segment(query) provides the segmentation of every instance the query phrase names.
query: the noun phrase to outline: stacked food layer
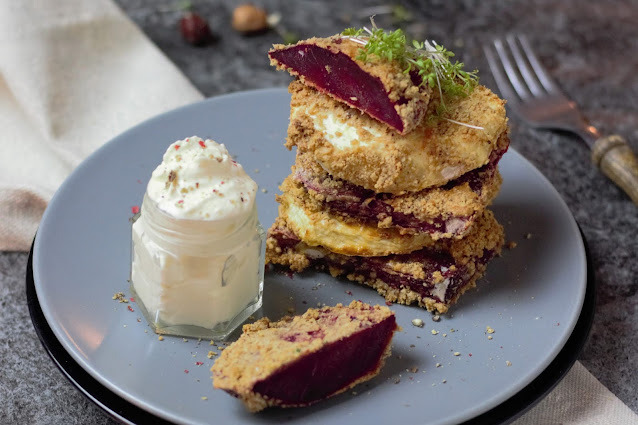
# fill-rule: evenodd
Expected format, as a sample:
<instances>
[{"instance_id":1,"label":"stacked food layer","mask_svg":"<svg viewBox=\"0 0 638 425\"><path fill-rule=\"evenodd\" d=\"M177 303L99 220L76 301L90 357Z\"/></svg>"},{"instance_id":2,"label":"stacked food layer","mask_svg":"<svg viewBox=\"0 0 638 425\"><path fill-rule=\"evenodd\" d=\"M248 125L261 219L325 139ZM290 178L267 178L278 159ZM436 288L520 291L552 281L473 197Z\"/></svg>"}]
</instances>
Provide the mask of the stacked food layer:
<instances>
[{"instance_id":1,"label":"stacked food layer","mask_svg":"<svg viewBox=\"0 0 638 425\"><path fill-rule=\"evenodd\" d=\"M361 52L369 38L336 36L323 39L310 39L290 46L276 45L269 53L271 64L298 77L288 86L292 96L287 148L297 147L296 162L281 187L279 216L268 233L266 261L299 272L311 266L375 288L390 302L414 304L443 313L484 274L488 262L499 253L503 242L503 230L487 207L498 193L502 181L496 165L509 146L504 102L483 86L470 87L461 95L448 95L439 87L424 83L416 69L404 69L405 62L375 55L362 58Z\"/></svg>"}]
</instances>

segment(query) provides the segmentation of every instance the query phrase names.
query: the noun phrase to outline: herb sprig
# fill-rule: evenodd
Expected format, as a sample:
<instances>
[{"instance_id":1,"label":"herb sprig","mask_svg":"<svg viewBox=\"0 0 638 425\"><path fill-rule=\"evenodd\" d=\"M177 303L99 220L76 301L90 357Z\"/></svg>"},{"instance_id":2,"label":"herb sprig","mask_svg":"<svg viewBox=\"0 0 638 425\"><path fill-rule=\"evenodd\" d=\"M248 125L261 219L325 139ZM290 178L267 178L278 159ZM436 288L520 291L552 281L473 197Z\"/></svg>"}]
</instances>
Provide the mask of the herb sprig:
<instances>
[{"instance_id":1,"label":"herb sprig","mask_svg":"<svg viewBox=\"0 0 638 425\"><path fill-rule=\"evenodd\" d=\"M469 95L478 83L478 71L465 72L463 63L456 61L452 63L451 59L455 54L433 41L413 41L411 47L407 42L405 33L400 29L393 31L386 31L376 26L373 18L371 18L372 29L365 27L361 29L348 28L342 33L343 37L362 45L357 59L366 62L372 56L389 61L397 61L405 74L416 71L421 78L421 84L426 84L439 90L441 99L439 113L445 112L444 94L452 97Z\"/></svg>"}]
</instances>

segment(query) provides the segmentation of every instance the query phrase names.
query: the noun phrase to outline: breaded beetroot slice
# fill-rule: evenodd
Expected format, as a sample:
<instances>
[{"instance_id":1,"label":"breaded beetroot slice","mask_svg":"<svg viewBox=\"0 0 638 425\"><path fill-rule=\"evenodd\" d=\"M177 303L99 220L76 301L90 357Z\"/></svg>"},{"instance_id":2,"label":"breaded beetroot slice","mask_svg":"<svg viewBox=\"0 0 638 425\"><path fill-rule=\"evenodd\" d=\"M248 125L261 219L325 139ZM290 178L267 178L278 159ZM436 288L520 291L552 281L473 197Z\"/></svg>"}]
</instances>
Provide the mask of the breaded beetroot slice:
<instances>
[{"instance_id":1,"label":"breaded beetroot slice","mask_svg":"<svg viewBox=\"0 0 638 425\"><path fill-rule=\"evenodd\" d=\"M294 45L274 45L269 54L271 64L279 69L286 70L306 84L336 99L362 111L392 128L401 134L406 134L417 126L425 116L430 96L430 88L419 85L418 77L412 73L404 73L398 64L370 57L366 62L355 59L362 45L337 35L327 38L313 38L299 42Z\"/></svg>"},{"instance_id":2,"label":"breaded beetroot slice","mask_svg":"<svg viewBox=\"0 0 638 425\"><path fill-rule=\"evenodd\" d=\"M310 246L299 236L294 233L285 217L279 216L268 231L266 254L266 263L285 267L294 272L300 272L310 267L328 272L333 276L343 276L350 280L374 288L389 302L409 305L416 304L429 310L444 314L466 290L475 287L477 281L485 272L490 261L501 252L504 241L504 231L490 210L484 210L463 240L441 239L434 245L407 254L372 257L367 257L337 254L321 246Z\"/></svg>"},{"instance_id":3,"label":"breaded beetroot slice","mask_svg":"<svg viewBox=\"0 0 638 425\"><path fill-rule=\"evenodd\" d=\"M390 343L394 332L399 330L393 312L384 306L372 306L354 300L348 307L338 304L334 307L310 309L301 316L288 317L274 323L265 318L244 327L241 337L226 349L212 367L214 387L224 390L241 400L250 411L256 412L270 406L289 407L307 406L342 392L377 375L390 353Z\"/></svg>"},{"instance_id":4,"label":"breaded beetroot slice","mask_svg":"<svg viewBox=\"0 0 638 425\"><path fill-rule=\"evenodd\" d=\"M490 204L499 191L502 180L497 168L498 162L509 146L509 139L504 135L490 157L488 164L467 173L443 186L394 196L386 193L377 193L332 176L312 158L311 154L298 151L293 172L295 183L291 185L288 178L282 183L281 190L295 192L306 191L313 203L323 204L333 213L346 218L350 217L384 228L399 227L408 231L405 233L422 232L429 233L434 240L451 237L458 239L463 238L486 206Z\"/></svg>"}]
</instances>

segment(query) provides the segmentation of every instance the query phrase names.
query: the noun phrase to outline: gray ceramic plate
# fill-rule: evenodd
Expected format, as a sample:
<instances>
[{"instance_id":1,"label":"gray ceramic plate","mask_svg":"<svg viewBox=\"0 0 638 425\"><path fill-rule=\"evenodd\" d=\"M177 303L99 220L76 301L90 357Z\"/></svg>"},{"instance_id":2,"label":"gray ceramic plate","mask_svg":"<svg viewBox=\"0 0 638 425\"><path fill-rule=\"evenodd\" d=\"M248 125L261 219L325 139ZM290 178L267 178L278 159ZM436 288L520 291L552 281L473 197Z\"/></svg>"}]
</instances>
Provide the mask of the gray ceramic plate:
<instances>
[{"instance_id":1,"label":"gray ceramic plate","mask_svg":"<svg viewBox=\"0 0 638 425\"><path fill-rule=\"evenodd\" d=\"M271 89L222 96L164 114L135 127L105 145L80 165L60 188L44 214L33 249L34 284L44 316L65 350L87 373L123 399L155 415L177 423L270 423L289 422L347 424L354 422L418 424L447 424L469 420L507 400L526 386L548 366L566 343L580 314L586 287L586 258L583 243L573 216L551 184L517 152L510 150L501 161L502 191L492 206L509 239L518 245L493 261L476 289L464 295L448 316L436 323L420 308L392 305L403 331L395 336L393 354L379 376L348 393L306 409L272 410L255 416L246 413L240 403L226 394L212 389L210 375L209 342L168 337L162 342L149 329L134 303L122 304L112 300L114 292L128 292L131 206L140 205L148 177L170 142L196 134L224 143L261 187L258 196L260 219L267 228L278 213L274 199L278 185L289 172L295 155L284 148L290 98L285 89ZM356 299L372 303L384 302L373 290L317 273L289 276L271 272L266 275L264 313L275 320L293 308L298 312L322 303L331 305ZM410 323L413 318L422 318L426 325L419 329ZM495 331L488 340L487 326Z\"/></svg>"}]
</instances>

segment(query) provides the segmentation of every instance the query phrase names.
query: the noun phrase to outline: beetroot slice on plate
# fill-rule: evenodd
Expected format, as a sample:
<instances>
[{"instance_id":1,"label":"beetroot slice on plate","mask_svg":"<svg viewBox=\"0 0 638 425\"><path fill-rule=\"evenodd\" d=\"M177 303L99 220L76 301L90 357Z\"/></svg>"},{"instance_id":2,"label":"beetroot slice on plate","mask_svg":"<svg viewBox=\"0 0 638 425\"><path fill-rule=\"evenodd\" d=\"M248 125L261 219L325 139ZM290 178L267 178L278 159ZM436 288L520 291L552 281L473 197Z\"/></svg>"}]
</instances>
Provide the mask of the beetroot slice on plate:
<instances>
[{"instance_id":1,"label":"beetroot slice on plate","mask_svg":"<svg viewBox=\"0 0 638 425\"><path fill-rule=\"evenodd\" d=\"M341 392L359 382L377 374L380 369L383 358L396 326L395 316L390 316L373 326L367 327L343 339L325 346L321 349L288 365L255 385L254 391L288 406L302 406L309 405L328 397Z\"/></svg>"},{"instance_id":2,"label":"beetroot slice on plate","mask_svg":"<svg viewBox=\"0 0 638 425\"><path fill-rule=\"evenodd\" d=\"M305 84L317 90L364 112L402 134L406 134L417 126L425 115L430 96L430 88L419 85L418 77L414 74L405 74L398 64L380 60L365 62L356 59L360 45L347 39L342 39L339 35L328 38L314 38L300 42L294 45L276 45L269 52L271 64L296 76Z\"/></svg>"},{"instance_id":3,"label":"beetroot slice on plate","mask_svg":"<svg viewBox=\"0 0 638 425\"><path fill-rule=\"evenodd\" d=\"M340 305L309 310L301 316L288 317L276 322L263 319L244 327L241 337L224 351L212 368L215 389L220 388L243 401L248 410L255 412L271 406L288 407L298 407L310 405L346 390L377 375L390 353L390 345L394 332L399 329L393 312L384 306L372 306L359 301L352 301L348 306Z\"/></svg>"}]
</instances>

